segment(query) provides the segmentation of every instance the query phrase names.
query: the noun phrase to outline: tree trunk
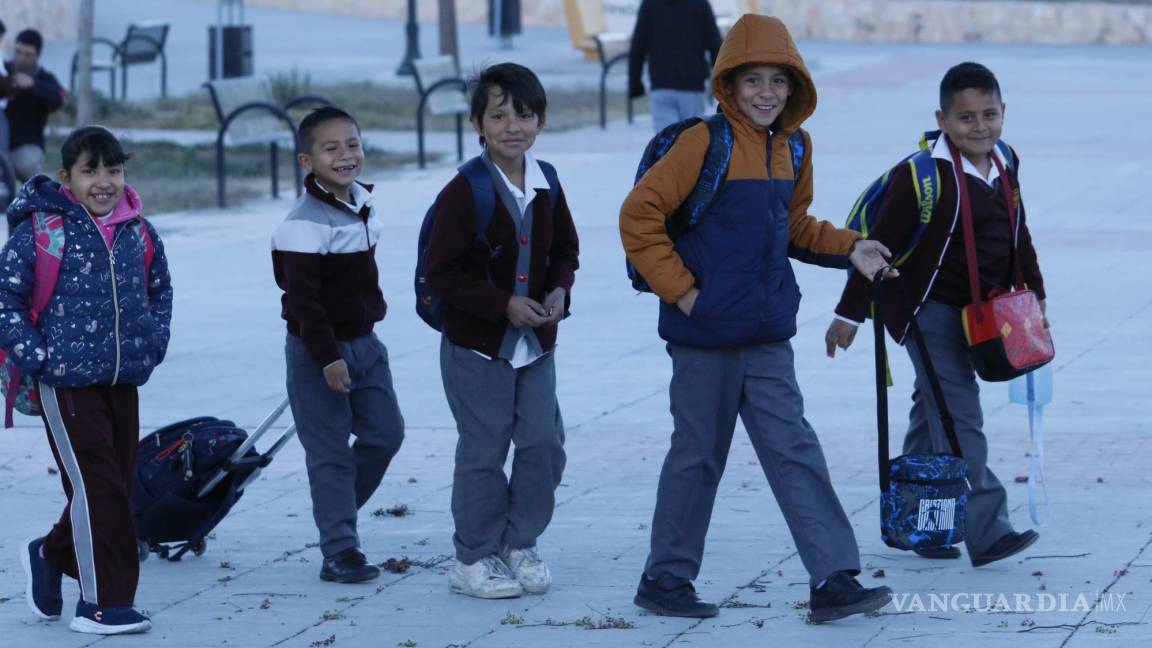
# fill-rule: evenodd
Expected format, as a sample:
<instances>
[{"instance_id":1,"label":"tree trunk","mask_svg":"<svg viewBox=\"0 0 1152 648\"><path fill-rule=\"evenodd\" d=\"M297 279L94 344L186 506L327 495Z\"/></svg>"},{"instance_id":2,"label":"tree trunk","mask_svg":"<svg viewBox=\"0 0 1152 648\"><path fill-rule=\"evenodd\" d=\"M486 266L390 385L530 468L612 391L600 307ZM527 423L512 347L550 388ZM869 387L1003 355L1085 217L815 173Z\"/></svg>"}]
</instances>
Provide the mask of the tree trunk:
<instances>
[{"instance_id":1,"label":"tree trunk","mask_svg":"<svg viewBox=\"0 0 1152 648\"><path fill-rule=\"evenodd\" d=\"M79 4L78 27L78 47L76 100L76 125L81 126L92 123L94 115L94 104L92 84L92 46L94 15L94 0L80 0Z\"/></svg>"},{"instance_id":2,"label":"tree trunk","mask_svg":"<svg viewBox=\"0 0 1152 648\"><path fill-rule=\"evenodd\" d=\"M459 53L455 0L439 0L439 31L440 53L453 56L459 62L460 58Z\"/></svg>"}]
</instances>

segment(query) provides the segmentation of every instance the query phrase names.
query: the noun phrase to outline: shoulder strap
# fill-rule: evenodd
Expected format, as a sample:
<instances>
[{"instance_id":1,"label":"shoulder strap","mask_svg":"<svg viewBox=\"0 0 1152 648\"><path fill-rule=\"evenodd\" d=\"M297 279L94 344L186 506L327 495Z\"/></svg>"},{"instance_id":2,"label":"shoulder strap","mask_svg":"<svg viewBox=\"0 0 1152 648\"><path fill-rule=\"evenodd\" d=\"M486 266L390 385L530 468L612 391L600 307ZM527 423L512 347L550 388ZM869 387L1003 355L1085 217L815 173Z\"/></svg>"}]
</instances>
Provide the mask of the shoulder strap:
<instances>
[{"instance_id":1,"label":"shoulder strap","mask_svg":"<svg viewBox=\"0 0 1152 648\"><path fill-rule=\"evenodd\" d=\"M803 161L806 151L805 143L802 131L798 130L789 137L788 141L791 152L793 167L794 178L798 179L803 166Z\"/></svg>"},{"instance_id":2,"label":"shoulder strap","mask_svg":"<svg viewBox=\"0 0 1152 648\"><path fill-rule=\"evenodd\" d=\"M137 217L138 234L144 247L144 255L145 275L146 281L150 281L151 269L155 254L155 249L153 240L147 224L143 217Z\"/></svg>"},{"instance_id":3,"label":"shoulder strap","mask_svg":"<svg viewBox=\"0 0 1152 648\"><path fill-rule=\"evenodd\" d=\"M537 160L546 178L549 188L549 196L553 214L557 206L560 190L560 185L557 172L553 165L542 160Z\"/></svg>"},{"instance_id":4,"label":"shoulder strap","mask_svg":"<svg viewBox=\"0 0 1152 648\"><path fill-rule=\"evenodd\" d=\"M490 172L479 156L469 160L459 167L459 171L464 175L470 186L473 197L474 221L477 238L487 246L489 246L486 233L494 215L496 195Z\"/></svg>"},{"instance_id":5,"label":"shoulder strap","mask_svg":"<svg viewBox=\"0 0 1152 648\"><path fill-rule=\"evenodd\" d=\"M47 307L55 291L61 268L61 260L65 244L64 218L58 214L42 212L36 212L32 215L35 251L34 275L29 313L32 323L36 324L40 315Z\"/></svg>"},{"instance_id":6,"label":"shoulder strap","mask_svg":"<svg viewBox=\"0 0 1152 648\"><path fill-rule=\"evenodd\" d=\"M878 450L879 481L882 492L888 492L890 483L889 435L887 389L887 364L885 332L882 313L886 312L884 299L886 298L882 269L873 279L875 313L873 319L876 374L875 381L877 400ZM933 397L937 405L940 416L952 454L957 457L963 457L955 430L955 424L945 401L939 380L916 319L912 317L910 324L910 333L921 357Z\"/></svg>"}]
</instances>

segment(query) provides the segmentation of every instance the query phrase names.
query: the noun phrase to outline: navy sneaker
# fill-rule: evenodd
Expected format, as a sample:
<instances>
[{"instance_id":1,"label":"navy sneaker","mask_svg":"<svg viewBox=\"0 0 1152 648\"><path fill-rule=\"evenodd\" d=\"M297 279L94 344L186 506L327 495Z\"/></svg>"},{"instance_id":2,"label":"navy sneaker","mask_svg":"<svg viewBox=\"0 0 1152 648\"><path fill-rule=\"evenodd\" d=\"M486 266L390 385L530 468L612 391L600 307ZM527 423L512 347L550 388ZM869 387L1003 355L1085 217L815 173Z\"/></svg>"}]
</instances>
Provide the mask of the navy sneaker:
<instances>
[{"instance_id":1,"label":"navy sneaker","mask_svg":"<svg viewBox=\"0 0 1152 648\"><path fill-rule=\"evenodd\" d=\"M29 606L36 615L43 619L50 620L58 619L62 611L63 603L61 591L61 582L62 574L51 565L41 554L44 538L38 537L26 542L21 551L21 559L27 579L26 598Z\"/></svg>"},{"instance_id":2,"label":"navy sneaker","mask_svg":"<svg viewBox=\"0 0 1152 648\"><path fill-rule=\"evenodd\" d=\"M149 618L130 607L104 607L81 600L77 603L76 614L69 627L74 631L88 634L111 635L141 633L149 631L152 626Z\"/></svg>"}]
</instances>

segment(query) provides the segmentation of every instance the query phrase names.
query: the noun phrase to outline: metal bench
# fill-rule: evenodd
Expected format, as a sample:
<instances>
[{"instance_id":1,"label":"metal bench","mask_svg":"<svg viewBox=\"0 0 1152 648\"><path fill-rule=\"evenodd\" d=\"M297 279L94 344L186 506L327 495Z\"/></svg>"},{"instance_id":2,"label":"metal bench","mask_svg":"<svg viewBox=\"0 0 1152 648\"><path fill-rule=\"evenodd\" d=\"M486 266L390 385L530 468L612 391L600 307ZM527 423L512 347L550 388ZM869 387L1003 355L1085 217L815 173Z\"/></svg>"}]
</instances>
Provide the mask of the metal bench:
<instances>
[{"instance_id":1,"label":"metal bench","mask_svg":"<svg viewBox=\"0 0 1152 648\"><path fill-rule=\"evenodd\" d=\"M594 41L601 66L600 89L600 129L606 129L607 113L607 79L612 67L621 62L627 65L631 43L631 34L606 32L592 35ZM627 120L630 125L633 121L633 103L631 97L626 97L627 109Z\"/></svg>"},{"instance_id":2,"label":"metal bench","mask_svg":"<svg viewBox=\"0 0 1152 648\"><path fill-rule=\"evenodd\" d=\"M413 77L420 97L416 113L418 146L418 162L421 169L425 168L425 112L436 116L455 115L456 127L458 160L463 162L463 118L470 112L467 84L460 74L457 61L453 56L445 55L436 57L412 59Z\"/></svg>"},{"instance_id":3,"label":"metal bench","mask_svg":"<svg viewBox=\"0 0 1152 648\"><path fill-rule=\"evenodd\" d=\"M289 144L294 153L298 148L298 135L295 124L287 111L297 106L310 103L328 106L334 105L324 97L312 95L300 96L280 106L273 96L268 83L254 77L244 77L206 82L204 85L210 94L220 125L216 140L216 161L218 204L221 209L226 206L225 142L234 145L269 144L271 171L271 194L274 199L278 196L278 151L281 144ZM300 196L302 189L302 177L299 165L294 165L296 194Z\"/></svg>"},{"instance_id":4,"label":"metal bench","mask_svg":"<svg viewBox=\"0 0 1152 648\"><path fill-rule=\"evenodd\" d=\"M127 70L130 65L148 64L159 60L161 67L161 98L167 98L167 61L164 49L170 24L159 20L129 24L124 40L117 43L105 38L93 38L93 44L106 46L111 52L109 58L92 60L92 73L108 71L110 80L110 97L116 99L116 70L120 69L121 79L121 100L126 99L127 91ZM78 51L72 58L70 81L70 89L75 92L75 80L78 68Z\"/></svg>"}]
</instances>

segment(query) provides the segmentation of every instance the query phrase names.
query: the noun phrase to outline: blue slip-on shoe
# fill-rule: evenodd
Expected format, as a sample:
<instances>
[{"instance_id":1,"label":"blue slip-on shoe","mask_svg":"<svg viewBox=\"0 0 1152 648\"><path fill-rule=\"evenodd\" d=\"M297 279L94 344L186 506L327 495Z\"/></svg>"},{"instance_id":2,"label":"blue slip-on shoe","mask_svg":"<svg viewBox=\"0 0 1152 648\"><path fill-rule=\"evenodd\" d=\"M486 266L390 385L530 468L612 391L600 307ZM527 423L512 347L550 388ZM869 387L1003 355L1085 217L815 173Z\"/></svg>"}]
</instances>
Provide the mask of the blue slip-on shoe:
<instances>
[{"instance_id":1,"label":"blue slip-on shoe","mask_svg":"<svg viewBox=\"0 0 1152 648\"><path fill-rule=\"evenodd\" d=\"M112 607L100 606L80 600L77 604L76 615L70 623L70 628L74 631L81 633L105 635L111 635L141 633L149 631L152 626L149 618L130 607Z\"/></svg>"},{"instance_id":2,"label":"blue slip-on shoe","mask_svg":"<svg viewBox=\"0 0 1152 648\"><path fill-rule=\"evenodd\" d=\"M36 537L27 542L21 549L21 560L26 576L26 600L32 611L43 620L57 620L62 612L63 603L61 591L61 572L55 569L41 553L45 537Z\"/></svg>"}]
</instances>

